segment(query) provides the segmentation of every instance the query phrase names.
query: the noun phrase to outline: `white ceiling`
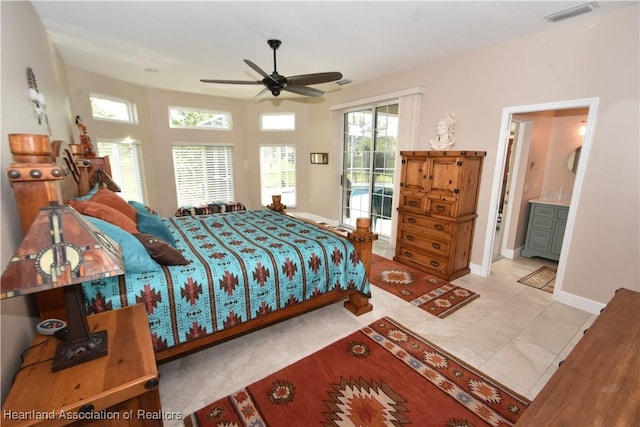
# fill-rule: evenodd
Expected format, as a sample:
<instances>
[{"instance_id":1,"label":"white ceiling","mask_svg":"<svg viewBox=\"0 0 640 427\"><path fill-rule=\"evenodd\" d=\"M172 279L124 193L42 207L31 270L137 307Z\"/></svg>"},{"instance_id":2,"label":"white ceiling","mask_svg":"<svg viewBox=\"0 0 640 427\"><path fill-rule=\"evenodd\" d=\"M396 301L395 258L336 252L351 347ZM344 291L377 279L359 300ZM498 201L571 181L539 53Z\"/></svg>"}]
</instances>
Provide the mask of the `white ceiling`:
<instances>
[{"instance_id":1,"label":"white ceiling","mask_svg":"<svg viewBox=\"0 0 640 427\"><path fill-rule=\"evenodd\" d=\"M249 99L262 90L261 86L227 85L201 83L199 79L261 80L260 76L243 63L243 59L250 59L268 73L273 72L273 56L267 40L273 38L283 40L277 55L277 72L286 76L338 70L354 84L438 60L444 57L559 26L634 3L601 1L597 9L589 14L552 24L543 19L545 15L584 3L584 1L337 1L257 1L32 1L34 7L67 65L143 86L179 91ZM341 89L336 83L314 86L326 91Z\"/></svg>"}]
</instances>

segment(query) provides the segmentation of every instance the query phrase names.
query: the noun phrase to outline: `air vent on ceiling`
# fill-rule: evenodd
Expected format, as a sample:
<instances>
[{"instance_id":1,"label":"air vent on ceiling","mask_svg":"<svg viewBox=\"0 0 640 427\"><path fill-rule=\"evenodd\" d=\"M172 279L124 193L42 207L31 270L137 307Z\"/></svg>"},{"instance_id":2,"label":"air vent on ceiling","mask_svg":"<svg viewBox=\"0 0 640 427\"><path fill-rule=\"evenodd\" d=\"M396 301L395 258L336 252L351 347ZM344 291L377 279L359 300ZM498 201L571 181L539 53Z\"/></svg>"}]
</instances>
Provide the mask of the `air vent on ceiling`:
<instances>
[{"instance_id":1,"label":"air vent on ceiling","mask_svg":"<svg viewBox=\"0 0 640 427\"><path fill-rule=\"evenodd\" d=\"M599 7L596 1L591 2L580 5L547 15L543 18L551 23L554 23L580 15L591 12Z\"/></svg>"}]
</instances>

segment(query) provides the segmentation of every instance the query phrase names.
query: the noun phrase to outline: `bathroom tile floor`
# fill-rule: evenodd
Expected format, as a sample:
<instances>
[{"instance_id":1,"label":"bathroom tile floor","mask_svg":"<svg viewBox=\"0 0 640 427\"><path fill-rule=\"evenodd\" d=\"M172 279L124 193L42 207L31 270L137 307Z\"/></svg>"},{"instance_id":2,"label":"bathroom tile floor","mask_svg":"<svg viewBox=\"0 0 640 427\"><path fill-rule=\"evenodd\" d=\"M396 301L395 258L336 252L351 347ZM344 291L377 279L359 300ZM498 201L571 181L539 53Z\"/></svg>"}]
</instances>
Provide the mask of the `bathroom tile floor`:
<instances>
[{"instance_id":1,"label":"bathroom tile floor","mask_svg":"<svg viewBox=\"0 0 640 427\"><path fill-rule=\"evenodd\" d=\"M180 413L186 416L203 406L298 360L384 316L390 317L515 391L530 399L534 398L596 317L589 313L552 301L552 294L518 283L518 279L544 265L550 265L548 261L536 258L501 259L493 262L489 278L469 274L453 282L480 294L479 298L444 319L437 318L372 285L372 312L356 317L343 308L340 302L159 366L161 403L164 413ZM384 239L374 242L374 253L392 259L394 251ZM165 420L165 427L184 425L180 420Z\"/></svg>"}]
</instances>

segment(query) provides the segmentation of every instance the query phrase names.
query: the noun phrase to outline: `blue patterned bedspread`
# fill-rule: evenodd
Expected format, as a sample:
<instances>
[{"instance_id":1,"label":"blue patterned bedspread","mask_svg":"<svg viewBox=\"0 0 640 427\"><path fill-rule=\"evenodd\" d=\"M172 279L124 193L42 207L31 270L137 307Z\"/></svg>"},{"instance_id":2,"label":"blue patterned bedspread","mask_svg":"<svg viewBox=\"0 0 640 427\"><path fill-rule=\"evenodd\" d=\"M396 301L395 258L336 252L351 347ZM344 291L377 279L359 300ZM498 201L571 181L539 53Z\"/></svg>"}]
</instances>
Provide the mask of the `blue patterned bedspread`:
<instances>
[{"instance_id":1,"label":"blue patterned bedspread","mask_svg":"<svg viewBox=\"0 0 640 427\"><path fill-rule=\"evenodd\" d=\"M291 216L266 210L233 212L209 216L162 218L176 239L176 246L190 263L184 266L165 266L159 271L141 274L124 274L124 280L113 278L83 284L89 311L94 312L140 303L146 306L154 349L159 351L238 324L321 295L335 289L355 289L370 297L369 283L364 268L351 242L331 232Z\"/></svg>"}]
</instances>

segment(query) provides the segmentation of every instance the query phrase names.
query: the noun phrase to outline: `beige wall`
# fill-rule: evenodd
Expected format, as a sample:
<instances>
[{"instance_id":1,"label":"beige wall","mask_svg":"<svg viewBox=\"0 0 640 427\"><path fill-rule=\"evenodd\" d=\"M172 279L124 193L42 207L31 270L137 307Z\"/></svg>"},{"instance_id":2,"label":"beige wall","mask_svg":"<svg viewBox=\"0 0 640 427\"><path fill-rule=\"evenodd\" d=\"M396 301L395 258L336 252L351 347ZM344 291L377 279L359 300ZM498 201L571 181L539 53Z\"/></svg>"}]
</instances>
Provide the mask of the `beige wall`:
<instances>
[{"instance_id":1,"label":"beige wall","mask_svg":"<svg viewBox=\"0 0 640 427\"><path fill-rule=\"evenodd\" d=\"M46 97L48 117L52 132L51 139L69 140L73 127L70 117L66 72L64 65L58 53L52 45L30 2L0 2L1 26L1 60L2 64L1 83L1 136L0 153L2 177L0 181L1 249L0 265L4 269L20 241L22 235L13 192L4 175L5 170L12 160L8 142L8 135L14 133L49 134L46 125L39 125L35 117L33 106L29 97L26 70L29 65L33 69L39 89ZM37 319L33 307L32 297L17 297L0 302L2 347L0 361L1 393L3 402L15 372L20 365L19 355L29 344L33 336Z\"/></svg>"},{"instance_id":2,"label":"beige wall","mask_svg":"<svg viewBox=\"0 0 640 427\"><path fill-rule=\"evenodd\" d=\"M123 138L128 136L141 141L147 188L148 204L165 216L172 216L178 208L171 151L171 145L175 142L216 143L232 144L234 148L234 184L235 198L251 209L260 209L259 148L261 144L295 144L298 161L297 181L298 193L298 205L293 210L308 210L309 188L310 177L313 178L308 159L315 140L319 140L317 151L325 151L323 143L332 143L329 139L316 136L318 124L309 118L309 100L265 99L248 101L188 93L174 92L142 87L70 67L68 71L72 106L75 114L80 114L92 138ZM168 126L168 110L170 106L226 111L232 114L232 130L173 129ZM138 114L138 124L116 124L92 119L88 97L91 92L130 100L135 104ZM296 117L296 131L259 131L259 115L263 112L293 112ZM331 116L326 108L318 116Z\"/></svg>"},{"instance_id":3,"label":"beige wall","mask_svg":"<svg viewBox=\"0 0 640 427\"><path fill-rule=\"evenodd\" d=\"M638 290L640 286L639 259L639 135L639 11L637 3L605 15L588 16L551 27L547 31L450 58L373 81L346 87L326 97L332 105L418 86L425 88L420 127L416 143L426 148L444 111L455 111L457 119L456 148L487 150L482 177L477 221L471 258L473 264L482 264L496 161L502 113L505 108L598 97L599 106L594 125L593 144L587 166L580 199L576 202L575 225L566 260L563 290L581 299L605 303L611 298L616 288L623 286ZM603 197L619 205L615 208L603 209Z\"/></svg>"},{"instance_id":4,"label":"beige wall","mask_svg":"<svg viewBox=\"0 0 640 427\"><path fill-rule=\"evenodd\" d=\"M566 164L567 157L573 150L581 145L584 137L579 134L579 129L581 122L587 119L586 113L579 115L573 114L558 116L554 117L550 138L549 148L542 187L542 195L552 197L556 197L564 199L570 199L572 194L576 176L574 172L570 171Z\"/></svg>"}]
</instances>

